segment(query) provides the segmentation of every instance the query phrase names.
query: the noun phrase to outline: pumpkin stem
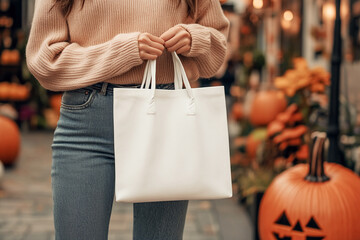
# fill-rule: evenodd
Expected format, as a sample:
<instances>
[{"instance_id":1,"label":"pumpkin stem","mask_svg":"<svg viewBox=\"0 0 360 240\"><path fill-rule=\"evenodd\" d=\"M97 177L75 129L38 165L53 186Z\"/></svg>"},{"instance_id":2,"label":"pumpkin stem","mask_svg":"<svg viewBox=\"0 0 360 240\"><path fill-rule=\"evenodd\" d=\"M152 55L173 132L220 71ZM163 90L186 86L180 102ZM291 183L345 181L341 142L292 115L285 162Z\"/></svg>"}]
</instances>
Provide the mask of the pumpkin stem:
<instances>
[{"instance_id":1,"label":"pumpkin stem","mask_svg":"<svg viewBox=\"0 0 360 240\"><path fill-rule=\"evenodd\" d=\"M310 152L309 171L308 175L304 178L308 181L313 182L324 182L330 180L330 178L324 174L324 146L326 139L326 135L325 133L323 134L316 134L313 138L313 142L312 147Z\"/></svg>"}]
</instances>

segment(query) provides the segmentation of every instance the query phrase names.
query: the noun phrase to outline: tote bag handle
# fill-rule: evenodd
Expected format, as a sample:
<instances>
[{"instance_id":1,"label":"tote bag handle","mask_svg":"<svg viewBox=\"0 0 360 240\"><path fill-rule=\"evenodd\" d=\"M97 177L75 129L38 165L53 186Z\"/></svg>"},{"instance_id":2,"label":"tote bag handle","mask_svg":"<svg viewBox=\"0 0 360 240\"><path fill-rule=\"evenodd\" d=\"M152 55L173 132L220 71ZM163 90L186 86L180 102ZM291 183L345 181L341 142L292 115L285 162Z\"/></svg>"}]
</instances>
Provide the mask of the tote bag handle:
<instances>
[{"instance_id":1,"label":"tote bag handle","mask_svg":"<svg viewBox=\"0 0 360 240\"><path fill-rule=\"evenodd\" d=\"M174 80L175 90L181 90L184 83L188 97L188 115L194 115L196 111L195 104L195 100L192 89L191 87L184 68L178 55L174 52L171 52L174 66ZM149 105L149 109L148 114L155 114L155 100L156 78L156 60L148 60L146 65L142 83L140 89L149 89L151 82L151 92L152 92Z\"/></svg>"}]
</instances>

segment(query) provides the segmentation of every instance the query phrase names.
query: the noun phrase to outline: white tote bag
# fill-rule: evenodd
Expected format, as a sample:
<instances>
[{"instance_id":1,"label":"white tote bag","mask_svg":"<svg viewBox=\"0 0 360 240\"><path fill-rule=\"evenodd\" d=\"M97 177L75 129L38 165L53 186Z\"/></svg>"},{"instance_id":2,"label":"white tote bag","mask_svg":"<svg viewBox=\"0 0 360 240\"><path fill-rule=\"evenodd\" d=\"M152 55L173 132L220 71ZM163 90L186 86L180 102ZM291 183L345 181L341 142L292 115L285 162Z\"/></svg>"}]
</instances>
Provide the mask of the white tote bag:
<instances>
[{"instance_id":1,"label":"white tote bag","mask_svg":"<svg viewBox=\"0 0 360 240\"><path fill-rule=\"evenodd\" d=\"M146 68L142 85L140 89L132 88L114 88L114 131L115 165L115 189L116 201L127 202L142 202L209 199L228 198L232 196L232 192L227 121L224 91L223 86L191 89L190 85L179 57L173 52L175 90L155 89L156 81L156 61L148 61ZM187 89L182 89L183 83Z\"/></svg>"}]
</instances>

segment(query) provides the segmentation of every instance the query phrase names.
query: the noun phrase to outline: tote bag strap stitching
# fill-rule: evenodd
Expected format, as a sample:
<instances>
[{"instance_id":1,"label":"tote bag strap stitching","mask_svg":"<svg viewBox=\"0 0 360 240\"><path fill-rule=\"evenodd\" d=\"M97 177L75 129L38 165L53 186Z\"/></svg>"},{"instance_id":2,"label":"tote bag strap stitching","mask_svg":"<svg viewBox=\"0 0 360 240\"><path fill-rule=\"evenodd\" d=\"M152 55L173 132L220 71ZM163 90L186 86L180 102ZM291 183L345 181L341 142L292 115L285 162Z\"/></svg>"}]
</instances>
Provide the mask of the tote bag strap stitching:
<instances>
[{"instance_id":1,"label":"tote bag strap stitching","mask_svg":"<svg viewBox=\"0 0 360 240\"><path fill-rule=\"evenodd\" d=\"M149 64L150 64L150 69L151 75L149 74L151 77L151 92L152 92L150 101L148 110L148 114L155 114L156 110L155 99L156 81L156 62L155 60L151 60ZM150 82L150 81L147 81L146 87L148 90Z\"/></svg>"}]
</instances>

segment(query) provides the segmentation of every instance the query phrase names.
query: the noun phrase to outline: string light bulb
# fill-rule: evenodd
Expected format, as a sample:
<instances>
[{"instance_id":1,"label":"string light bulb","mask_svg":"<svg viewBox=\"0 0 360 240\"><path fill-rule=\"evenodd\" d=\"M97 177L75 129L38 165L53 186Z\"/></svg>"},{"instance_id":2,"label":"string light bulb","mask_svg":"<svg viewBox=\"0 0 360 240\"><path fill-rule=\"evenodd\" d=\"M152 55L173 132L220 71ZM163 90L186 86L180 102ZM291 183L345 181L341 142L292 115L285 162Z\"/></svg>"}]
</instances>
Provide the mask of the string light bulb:
<instances>
[{"instance_id":1,"label":"string light bulb","mask_svg":"<svg viewBox=\"0 0 360 240\"><path fill-rule=\"evenodd\" d=\"M283 13L283 16L284 20L290 22L294 19L294 16L292 12L293 11L287 10Z\"/></svg>"},{"instance_id":2,"label":"string light bulb","mask_svg":"<svg viewBox=\"0 0 360 240\"><path fill-rule=\"evenodd\" d=\"M253 7L256 9L261 9L262 8L264 4L263 0L253 0Z\"/></svg>"},{"instance_id":3,"label":"string light bulb","mask_svg":"<svg viewBox=\"0 0 360 240\"><path fill-rule=\"evenodd\" d=\"M324 20L334 20L336 16L336 11L335 4L331 2L326 2L323 6L322 12Z\"/></svg>"}]
</instances>

